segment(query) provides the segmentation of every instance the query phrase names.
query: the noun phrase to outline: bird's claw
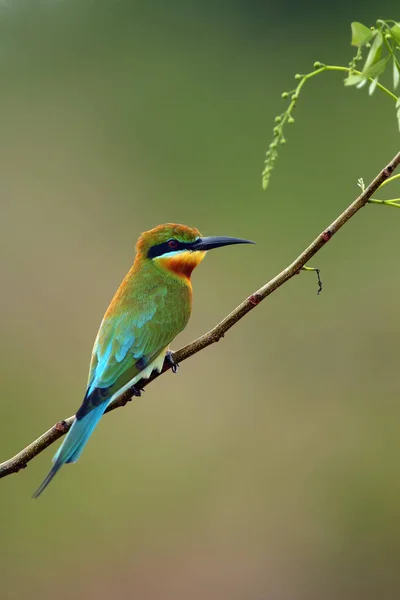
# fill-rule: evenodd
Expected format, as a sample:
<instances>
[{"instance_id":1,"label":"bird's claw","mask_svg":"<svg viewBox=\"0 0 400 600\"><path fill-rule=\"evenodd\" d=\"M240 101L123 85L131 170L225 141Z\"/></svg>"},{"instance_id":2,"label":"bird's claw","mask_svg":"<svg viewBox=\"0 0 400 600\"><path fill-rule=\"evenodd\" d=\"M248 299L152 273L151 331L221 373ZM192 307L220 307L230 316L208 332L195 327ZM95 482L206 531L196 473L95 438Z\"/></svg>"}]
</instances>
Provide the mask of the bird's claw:
<instances>
[{"instance_id":1,"label":"bird's claw","mask_svg":"<svg viewBox=\"0 0 400 600\"><path fill-rule=\"evenodd\" d=\"M165 355L166 360L170 366L172 371L174 374L177 373L179 366L179 364L175 361L173 357L173 353L171 351L167 351L166 356Z\"/></svg>"},{"instance_id":2,"label":"bird's claw","mask_svg":"<svg viewBox=\"0 0 400 600\"><path fill-rule=\"evenodd\" d=\"M143 388L139 388L133 385L131 389L132 397L141 397L143 391L143 394L145 390Z\"/></svg>"}]
</instances>

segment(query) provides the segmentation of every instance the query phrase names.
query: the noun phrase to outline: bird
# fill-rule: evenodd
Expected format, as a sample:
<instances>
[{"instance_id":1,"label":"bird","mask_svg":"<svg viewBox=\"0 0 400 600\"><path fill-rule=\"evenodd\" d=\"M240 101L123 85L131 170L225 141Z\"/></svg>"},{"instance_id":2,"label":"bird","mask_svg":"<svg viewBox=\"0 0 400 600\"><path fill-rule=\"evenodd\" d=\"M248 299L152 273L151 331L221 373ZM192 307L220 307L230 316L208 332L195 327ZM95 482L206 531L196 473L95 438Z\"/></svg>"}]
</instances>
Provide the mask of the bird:
<instances>
[{"instance_id":1,"label":"bird","mask_svg":"<svg viewBox=\"0 0 400 600\"><path fill-rule=\"evenodd\" d=\"M153 371L161 372L165 358L177 370L168 347L175 337L186 327L191 313L192 297L191 275L194 268L200 264L209 250L235 244L254 244L248 239L218 236L204 238L196 228L169 222L142 233L136 244L136 254L133 264L115 294L104 316L95 340L90 363L88 381L84 399L64 440L53 458L53 466L32 497L38 498L64 464L77 462L88 440L109 404L129 388L133 395L139 396L142 391L135 385L142 379L149 378Z\"/></svg>"}]
</instances>

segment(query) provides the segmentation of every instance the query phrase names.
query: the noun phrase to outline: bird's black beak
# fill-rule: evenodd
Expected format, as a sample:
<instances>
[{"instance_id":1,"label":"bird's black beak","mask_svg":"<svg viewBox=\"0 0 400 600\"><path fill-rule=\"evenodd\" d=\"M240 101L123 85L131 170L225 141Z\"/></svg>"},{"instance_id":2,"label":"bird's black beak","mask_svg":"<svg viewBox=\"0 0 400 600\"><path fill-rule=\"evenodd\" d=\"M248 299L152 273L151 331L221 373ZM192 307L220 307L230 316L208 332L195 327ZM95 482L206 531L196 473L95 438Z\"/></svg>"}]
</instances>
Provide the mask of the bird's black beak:
<instances>
[{"instance_id":1,"label":"bird's black beak","mask_svg":"<svg viewBox=\"0 0 400 600\"><path fill-rule=\"evenodd\" d=\"M239 238L219 236L212 236L200 238L191 245L191 249L197 251L207 251L212 249L221 247L229 245L240 244L255 244L255 242L248 240Z\"/></svg>"}]
</instances>

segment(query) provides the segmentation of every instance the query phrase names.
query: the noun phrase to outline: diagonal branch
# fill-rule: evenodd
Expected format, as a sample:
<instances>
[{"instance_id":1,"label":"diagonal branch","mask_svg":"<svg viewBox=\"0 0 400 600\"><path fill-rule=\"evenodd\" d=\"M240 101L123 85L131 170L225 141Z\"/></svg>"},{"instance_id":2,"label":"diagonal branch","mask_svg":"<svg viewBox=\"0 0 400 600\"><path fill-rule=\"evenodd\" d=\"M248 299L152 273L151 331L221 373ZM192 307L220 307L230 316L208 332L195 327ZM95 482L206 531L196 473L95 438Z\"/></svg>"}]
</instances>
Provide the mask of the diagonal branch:
<instances>
[{"instance_id":1,"label":"diagonal branch","mask_svg":"<svg viewBox=\"0 0 400 600\"><path fill-rule=\"evenodd\" d=\"M217 325L207 333L173 354L173 359L177 364L196 354L208 346L220 340L230 328L252 310L263 300L299 272L306 264L332 237L339 229L363 207L367 204L373 195L379 188L389 178L400 163L400 151L375 178L353 203L332 222L293 262L276 276L246 299ZM0 464L0 478L4 477L25 468L30 461L67 432L74 419L74 415L57 423L47 431L12 458ZM105 412L108 412L124 405L131 399L132 392L128 390L112 403ZM143 380L136 385L140 388L144 388L160 375L155 373L147 380ZM162 373L171 368L171 364L166 360Z\"/></svg>"}]
</instances>

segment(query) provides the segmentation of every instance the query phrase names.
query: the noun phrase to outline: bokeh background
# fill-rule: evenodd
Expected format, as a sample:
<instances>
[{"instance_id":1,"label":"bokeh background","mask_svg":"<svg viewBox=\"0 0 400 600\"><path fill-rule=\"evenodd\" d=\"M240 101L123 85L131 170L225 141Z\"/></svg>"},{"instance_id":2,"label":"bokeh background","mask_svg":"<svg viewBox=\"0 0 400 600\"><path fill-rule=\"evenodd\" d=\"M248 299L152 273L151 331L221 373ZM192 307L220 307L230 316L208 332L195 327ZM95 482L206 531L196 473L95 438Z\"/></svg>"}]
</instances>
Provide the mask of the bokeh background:
<instances>
[{"instance_id":1,"label":"bokeh background","mask_svg":"<svg viewBox=\"0 0 400 600\"><path fill-rule=\"evenodd\" d=\"M251 0L55 1L8 1L0 5L1 140L0 299L1 356L0 459L5 460L60 419L76 412L84 393L91 347L104 310L132 261L138 233L164 221L195 225L204 233L247 237L257 241L256 247L236 247L212 253L194 276L194 311L189 327L174 344L176 348L208 330L250 293L286 266L358 194L357 178L369 181L400 147L393 107L387 96L343 88L341 75L327 74L307 84L267 194L261 190L261 170L275 115L285 108L280 93L294 87L293 74L310 70L315 60L346 65L351 58L350 20L372 23L381 16L396 18L397 1L276 2ZM0 598L5 599L140 599L281 600L398 598L400 593L400 543L399 252L400 214L394 209L368 205L311 263L321 268L325 290L318 297L314 274L303 274L287 284L243 320L220 342L182 365L178 375L167 374L149 387L143 397L103 419L78 465L64 469L38 502L30 497L48 470L55 446L43 453L24 471L0 481ZM399 197L400 185L393 185L386 197Z\"/></svg>"}]
</instances>

